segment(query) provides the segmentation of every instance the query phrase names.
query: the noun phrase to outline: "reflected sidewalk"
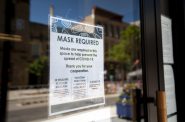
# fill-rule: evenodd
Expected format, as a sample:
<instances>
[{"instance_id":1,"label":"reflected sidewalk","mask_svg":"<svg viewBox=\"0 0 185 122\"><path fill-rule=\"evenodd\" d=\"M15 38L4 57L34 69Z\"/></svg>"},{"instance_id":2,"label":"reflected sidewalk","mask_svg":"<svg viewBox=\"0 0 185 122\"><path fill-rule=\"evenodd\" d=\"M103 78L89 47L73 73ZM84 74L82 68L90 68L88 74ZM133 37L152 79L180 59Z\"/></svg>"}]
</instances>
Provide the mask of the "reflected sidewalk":
<instances>
[{"instance_id":1,"label":"reflected sidewalk","mask_svg":"<svg viewBox=\"0 0 185 122\"><path fill-rule=\"evenodd\" d=\"M18 122L23 121L25 122L30 121L47 119L48 117L48 93L47 89L41 89L37 90L25 90L11 91L9 92L8 111L8 122ZM111 95L106 95L106 105L98 107L95 107L94 109L101 108L109 107L114 108L111 110L115 113L113 115L117 116L116 115L115 105L118 95L119 94L113 94ZM90 109L88 109L71 112L66 114L67 115L77 113L79 113L83 111L88 111L93 110L93 108Z\"/></svg>"}]
</instances>

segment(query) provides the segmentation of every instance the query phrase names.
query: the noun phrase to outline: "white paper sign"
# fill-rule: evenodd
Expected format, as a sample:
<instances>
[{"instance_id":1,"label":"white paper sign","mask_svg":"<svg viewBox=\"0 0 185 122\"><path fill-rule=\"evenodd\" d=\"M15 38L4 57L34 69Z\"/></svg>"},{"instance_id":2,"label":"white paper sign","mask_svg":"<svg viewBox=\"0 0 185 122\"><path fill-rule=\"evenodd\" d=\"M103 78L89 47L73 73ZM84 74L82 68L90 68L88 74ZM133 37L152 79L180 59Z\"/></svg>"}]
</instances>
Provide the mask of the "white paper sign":
<instances>
[{"instance_id":1,"label":"white paper sign","mask_svg":"<svg viewBox=\"0 0 185 122\"><path fill-rule=\"evenodd\" d=\"M175 89L175 87L174 76L172 67L169 65L164 65L164 71L165 87L166 94L167 110L167 115L172 114L176 112L177 112L176 105Z\"/></svg>"},{"instance_id":2,"label":"white paper sign","mask_svg":"<svg viewBox=\"0 0 185 122\"><path fill-rule=\"evenodd\" d=\"M53 115L62 113L90 107L99 105L103 105L105 103L104 90L104 50L103 43L104 45L103 38L103 27L95 26L81 23L63 19L55 17L50 17L50 90L49 101L50 105L49 110L49 115Z\"/></svg>"},{"instance_id":3,"label":"white paper sign","mask_svg":"<svg viewBox=\"0 0 185 122\"><path fill-rule=\"evenodd\" d=\"M168 18L162 15L161 16L161 21L162 35L162 39L163 55L163 61L164 63L168 63L172 64L174 63L173 54L173 50L172 35L172 28L171 19Z\"/></svg>"}]
</instances>

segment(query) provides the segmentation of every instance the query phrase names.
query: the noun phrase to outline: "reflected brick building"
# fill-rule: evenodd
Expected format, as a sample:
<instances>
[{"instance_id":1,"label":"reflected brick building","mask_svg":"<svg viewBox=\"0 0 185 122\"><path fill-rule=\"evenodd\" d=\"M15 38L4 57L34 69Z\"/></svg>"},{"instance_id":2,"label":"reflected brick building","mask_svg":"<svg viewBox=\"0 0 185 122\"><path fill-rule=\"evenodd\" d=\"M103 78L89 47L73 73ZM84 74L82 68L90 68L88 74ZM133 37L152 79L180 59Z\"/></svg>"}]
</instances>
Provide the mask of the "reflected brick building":
<instances>
[{"instance_id":1,"label":"reflected brick building","mask_svg":"<svg viewBox=\"0 0 185 122\"><path fill-rule=\"evenodd\" d=\"M45 81L41 82L33 81L30 80L30 75L28 67L33 61L39 57L48 55L48 45L49 41L48 36L48 25L39 24L39 23L30 22L30 0L14 0L10 6L12 15L11 16L11 24L10 22L11 28L11 34L18 35L22 36L22 41L20 42L11 42L10 55L10 69L9 80L10 78L9 85L12 86L18 86L42 84L47 84L48 80L45 77ZM102 9L94 6L90 15L86 16L82 22L87 23L94 25L102 25L104 28L105 36L104 40L105 54L105 68L109 70L110 66L109 64L114 64L114 62L110 62L109 59L109 55L108 50L115 44L119 42L120 34L121 30L123 30L130 24L123 22L123 16ZM1 0L0 7L0 13L2 18L0 20L0 33L4 33L4 28L5 15L3 11L4 11L5 0ZM118 67L114 74L117 75L115 79L121 79L122 76L119 75L119 69ZM0 41L0 59L2 59L2 41ZM46 70L45 76L49 77L48 76L48 70ZM107 80L109 80L109 77L106 77ZM2 64L1 61L0 64Z\"/></svg>"},{"instance_id":2,"label":"reflected brick building","mask_svg":"<svg viewBox=\"0 0 185 122\"><path fill-rule=\"evenodd\" d=\"M83 21L81 22L88 23L94 25L99 25L104 27L104 40L105 54L105 58L107 61L109 57L108 54L108 49L114 45L115 44L119 42L120 37L120 33L121 31L126 29L127 28L129 24L125 22L123 22L123 16L120 15L103 9L98 7L93 7L92 10L91 15L85 17Z\"/></svg>"},{"instance_id":3,"label":"reflected brick building","mask_svg":"<svg viewBox=\"0 0 185 122\"><path fill-rule=\"evenodd\" d=\"M90 15L86 16L83 21L85 23L91 24L94 25L99 25L104 27L104 50L105 56L104 54L105 64L105 71L107 75L105 76L105 80L111 80L110 77L110 75L113 75L113 79L116 80L121 80L123 77L123 71L120 70L124 70L120 68L119 62L116 62L110 61L109 56L109 50L112 46L116 44L120 41L120 37L121 31L126 29L129 25L129 24L123 21L123 16L116 13L111 12L98 7L93 7Z\"/></svg>"},{"instance_id":4,"label":"reflected brick building","mask_svg":"<svg viewBox=\"0 0 185 122\"><path fill-rule=\"evenodd\" d=\"M30 1L28 0L13 0L9 7L11 12L11 17L10 30L10 34L16 35L20 35L22 39L21 42L15 42L11 40L7 40L11 42L10 53L10 59L9 80L9 85L12 86L19 86L26 85L30 84L29 79L29 71L28 67L32 61L33 62L36 58L43 55L46 55L48 46L48 27L49 26L41 24L32 22L31 23L29 18L30 16ZM2 17L0 21L0 33L5 33L5 4L5 0L1 0L0 9L1 18ZM5 40L1 40L0 43L0 59L2 59L2 50L3 46L2 42Z\"/></svg>"}]
</instances>

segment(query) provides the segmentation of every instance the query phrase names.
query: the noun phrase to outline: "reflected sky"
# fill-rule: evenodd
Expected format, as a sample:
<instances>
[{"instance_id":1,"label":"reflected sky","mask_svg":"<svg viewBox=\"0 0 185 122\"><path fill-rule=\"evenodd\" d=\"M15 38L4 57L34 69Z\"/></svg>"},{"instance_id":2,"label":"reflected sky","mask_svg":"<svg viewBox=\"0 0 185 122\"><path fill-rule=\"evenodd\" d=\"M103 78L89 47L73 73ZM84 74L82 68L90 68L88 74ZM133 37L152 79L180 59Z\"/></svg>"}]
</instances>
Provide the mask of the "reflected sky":
<instances>
[{"instance_id":1,"label":"reflected sky","mask_svg":"<svg viewBox=\"0 0 185 122\"><path fill-rule=\"evenodd\" d=\"M54 7L54 15L64 17L64 18L73 20L78 21L82 20L83 18L91 13L91 10L93 6L97 6L113 12L124 16L123 21L130 22L131 22L135 21L139 19L139 0L31 0L30 20L34 22L36 22L46 24L48 23L49 7L51 5L55 6Z\"/></svg>"}]
</instances>

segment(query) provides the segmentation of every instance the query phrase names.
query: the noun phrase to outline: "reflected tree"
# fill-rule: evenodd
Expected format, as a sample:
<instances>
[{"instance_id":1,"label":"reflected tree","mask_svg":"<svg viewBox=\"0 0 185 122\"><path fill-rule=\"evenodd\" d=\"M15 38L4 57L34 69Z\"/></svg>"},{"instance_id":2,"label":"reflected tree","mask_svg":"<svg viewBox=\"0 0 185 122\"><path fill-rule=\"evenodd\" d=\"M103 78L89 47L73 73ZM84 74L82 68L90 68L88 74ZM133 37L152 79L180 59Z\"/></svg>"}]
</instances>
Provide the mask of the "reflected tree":
<instances>
[{"instance_id":1,"label":"reflected tree","mask_svg":"<svg viewBox=\"0 0 185 122\"><path fill-rule=\"evenodd\" d=\"M31 79L30 78L31 82L30 80L30 85L35 85L42 84L42 80L41 82L42 78L43 74L44 74L44 70L47 66L48 58L47 56L42 56L32 62L29 66L29 72Z\"/></svg>"},{"instance_id":2,"label":"reflected tree","mask_svg":"<svg viewBox=\"0 0 185 122\"><path fill-rule=\"evenodd\" d=\"M124 73L131 71L135 66L136 63L140 62L141 54L141 45L140 32L140 28L138 26L134 25L131 25L126 28L126 29L121 32L121 35L120 42L109 49L109 60L119 62L121 64L124 71Z\"/></svg>"}]
</instances>

